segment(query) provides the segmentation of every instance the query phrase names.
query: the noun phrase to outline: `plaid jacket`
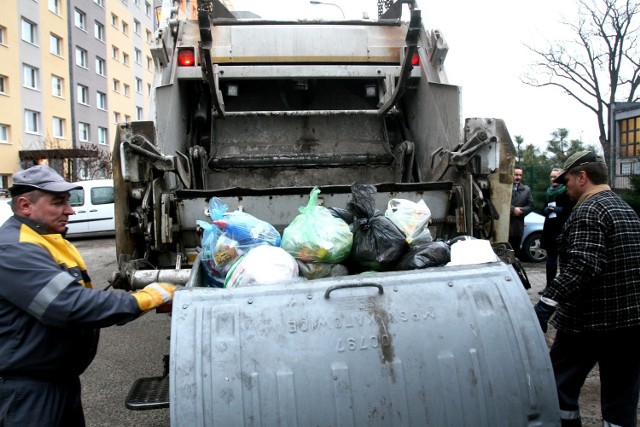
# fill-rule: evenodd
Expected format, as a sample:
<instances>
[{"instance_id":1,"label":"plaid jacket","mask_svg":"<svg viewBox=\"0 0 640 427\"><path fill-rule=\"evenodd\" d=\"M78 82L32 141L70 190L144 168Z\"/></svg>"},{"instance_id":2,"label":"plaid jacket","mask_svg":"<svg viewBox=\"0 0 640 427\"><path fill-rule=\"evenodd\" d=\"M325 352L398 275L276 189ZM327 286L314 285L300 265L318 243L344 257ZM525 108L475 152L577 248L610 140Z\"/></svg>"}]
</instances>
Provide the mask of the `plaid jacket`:
<instances>
[{"instance_id":1,"label":"plaid jacket","mask_svg":"<svg viewBox=\"0 0 640 427\"><path fill-rule=\"evenodd\" d=\"M637 215L618 195L611 191L604 191L595 194L575 207L558 239L560 273L547 289L544 296L558 302L559 306L556 314L550 323L559 329L576 332L587 331L603 331L640 326L640 220Z\"/></svg>"}]
</instances>

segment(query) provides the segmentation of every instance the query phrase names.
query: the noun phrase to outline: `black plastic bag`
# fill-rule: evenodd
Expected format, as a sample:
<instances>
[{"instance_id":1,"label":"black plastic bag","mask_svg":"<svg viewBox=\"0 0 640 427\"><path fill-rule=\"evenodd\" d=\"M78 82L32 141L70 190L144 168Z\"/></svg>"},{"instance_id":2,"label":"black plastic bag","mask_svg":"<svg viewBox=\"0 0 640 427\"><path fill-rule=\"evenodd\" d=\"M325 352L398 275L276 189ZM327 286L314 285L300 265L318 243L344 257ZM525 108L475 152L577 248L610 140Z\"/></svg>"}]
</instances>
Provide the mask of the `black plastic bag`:
<instances>
[{"instance_id":1,"label":"black plastic bag","mask_svg":"<svg viewBox=\"0 0 640 427\"><path fill-rule=\"evenodd\" d=\"M407 251L408 247L404 233L395 225L391 219L385 216L375 208L375 195L377 191L374 185L367 184L352 184L352 198L348 203L347 209L354 214L354 220L352 224L353 242L350 259L353 263L362 268L378 271L392 270L399 258Z\"/></svg>"},{"instance_id":2,"label":"black plastic bag","mask_svg":"<svg viewBox=\"0 0 640 427\"><path fill-rule=\"evenodd\" d=\"M430 242L413 246L409 250L399 261L396 266L396 270L413 270L446 265L451 259L450 247L447 243L441 240Z\"/></svg>"}]
</instances>

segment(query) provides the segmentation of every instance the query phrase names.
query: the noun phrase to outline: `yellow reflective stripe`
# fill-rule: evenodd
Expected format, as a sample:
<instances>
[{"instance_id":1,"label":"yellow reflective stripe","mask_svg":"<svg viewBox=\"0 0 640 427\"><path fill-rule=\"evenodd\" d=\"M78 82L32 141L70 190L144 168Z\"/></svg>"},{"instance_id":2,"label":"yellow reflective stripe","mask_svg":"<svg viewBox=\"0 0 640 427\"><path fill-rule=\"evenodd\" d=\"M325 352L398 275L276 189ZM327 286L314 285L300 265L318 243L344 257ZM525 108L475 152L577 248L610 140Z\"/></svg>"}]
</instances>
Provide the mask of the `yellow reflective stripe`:
<instances>
[{"instance_id":1,"label":"yellow reflective stripe","mask_svg":"<svg viewBox=\"0 0 640 427\"><path fill-rule=\"evenodd\" d=\"M561 419L568 420L573 420L580 419L580 415L579 410L569 411L564 410L560 410L560 413Z\"/></svg>"},{"instance_id":2,"label":"yellow reflective stripe","mask_svg":"<svg viewBox=\"0 0 640 427\"><path fill-rule=\"evenodd\" d=\"M92 288L91 281L85 280L86 272L86 266L80 254L76 248L59 234L52 234L42 235L28 226L23 224L20 230L20 241L36 244L46 250L51 256L55 262L63 268L71 270L76 268L81 272L81 277L75 278L79 283L88 288Z\"/></svg>"},{"instance_id":3,"label":"yellow reflective stripe","mask_svg":"<svg viewBox=\"0 0 640 427\"><path fill-rule=\"evenodd\" d=\"M58 274L43 287L34 298L27 310L28 312L39 320L41 319L44 313L53 301L68 285L74 281L73 277L66 272L63 271Z\"/></svg>"}]
</instances>

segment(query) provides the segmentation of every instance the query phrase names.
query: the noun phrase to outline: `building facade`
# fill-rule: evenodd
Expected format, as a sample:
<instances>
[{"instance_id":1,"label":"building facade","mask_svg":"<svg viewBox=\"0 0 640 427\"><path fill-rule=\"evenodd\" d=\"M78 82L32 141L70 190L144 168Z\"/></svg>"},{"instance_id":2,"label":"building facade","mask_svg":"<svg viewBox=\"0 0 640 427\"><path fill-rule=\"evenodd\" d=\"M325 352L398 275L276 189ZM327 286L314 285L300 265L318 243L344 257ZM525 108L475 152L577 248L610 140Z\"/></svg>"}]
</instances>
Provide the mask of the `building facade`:
<instances>
[{"instance_id":1,"label":"building facade","mask_svg":"<svg viewBox=\"0 0 640 427\"><path fill-rule=\"evenodd\" d=\"M147 119L148 103L153 77L153 63L150 52L156 20L153 0L3 0L3 13L0 17L0 122L0 188L9 188L12 173L33 164L45 162L76 179L110 177L110 167L98 166L109 160L118 122Z\"/></svg>"},{"instance_id":2,"label":"building facade","mask_svg":"<svg viewBox=\"0 0 640 427\"><path fill-rule=\"evenodd\" d=\"M613 164L611 176L612 176L612 184L615 189L630 189L630 176L635 175L640 175L640 103L635 102L633 103L616 103L612 105L611 112L612 118L611 122L615 128L611 133L615 150L615 155L612 160Z\"/></svg>"}]
</instances>

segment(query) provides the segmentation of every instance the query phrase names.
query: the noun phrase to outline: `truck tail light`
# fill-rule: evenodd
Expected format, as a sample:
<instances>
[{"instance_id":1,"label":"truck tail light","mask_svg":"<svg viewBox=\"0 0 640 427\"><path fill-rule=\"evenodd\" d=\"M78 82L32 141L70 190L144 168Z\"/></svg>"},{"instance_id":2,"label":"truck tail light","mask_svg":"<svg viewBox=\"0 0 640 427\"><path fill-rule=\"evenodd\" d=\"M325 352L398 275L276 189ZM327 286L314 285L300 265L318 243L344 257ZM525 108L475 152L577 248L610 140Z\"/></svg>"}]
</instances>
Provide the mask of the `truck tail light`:
<instances>
[{"instance_id":1,"label":"truck tail light","mask_svg":"<svg viewBox=\"0 0 640 427\"><path fill-rule=\"evenodd\" d=\"M178 52L178 66L195 66L195 57L194 48L180 48Z\"/></svg>"},{"instance_id":2,"label":"truck tail light","mask_svg":"<svg viewBox=\"0 0 640 427\"><path fill-rule=\"evenodd\" d=\"M414 66L416 66L420 64L420 60L418 52L417 51L412 54L411 63Z\"/></svg>"}]
</instances>

